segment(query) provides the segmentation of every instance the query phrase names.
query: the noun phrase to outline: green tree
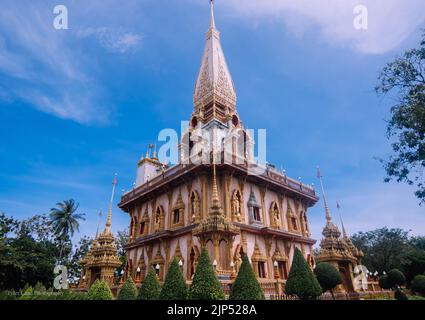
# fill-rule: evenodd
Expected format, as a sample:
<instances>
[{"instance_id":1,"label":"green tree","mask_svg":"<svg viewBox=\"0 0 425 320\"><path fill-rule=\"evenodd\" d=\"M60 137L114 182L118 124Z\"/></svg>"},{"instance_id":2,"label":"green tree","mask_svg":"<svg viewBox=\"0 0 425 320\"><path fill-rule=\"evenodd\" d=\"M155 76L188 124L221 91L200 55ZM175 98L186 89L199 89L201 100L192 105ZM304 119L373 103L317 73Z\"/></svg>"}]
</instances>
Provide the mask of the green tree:
<instances>
[{"instance_id":1,"label":"green tree","mask_svg":"<svg viewBox=\"0 0 425 320\"><path fill-rule=\"evenodd\" d=\"M295 247L292 264L288 277L285 288L285 293L289 295L294 295L298 296L302 300L308 299L312 299L316 298L322 294L322 289L319 283L313 273L311 269L300 250Z\"/></svg>"},{"instance_id":2,"label":"green tree","mask_svg":"<svg viewBox=\"0 0 425 320\"><path fill-rule=\"evenodd\" d=\"M333 298L335 300L333 289L338 285L342 283L342 278L339 272L332 264L326 262L318 263L314 271L316 275L318 281L321 287L323 292L330 291Z\"/></svg>"},{"instance_id":3,"label":"green tree","mask_svg":"<svg viewBox=\"0 0 425 320\"><path fill-rule=\"evenodd\" d=\"M161 289L161 287L158 281L157 276L155 270L151 267L146 277L142 283L140 288L139 291L137 299L142 300L159 300Z\"/></svg>"},{"instance_id":4,"label":"green tree","mask_svg":"<svg viewBox=\"0 0 425 320\"><path fill-rule=\"evenodd\" d=\"M32 237L25 235L21 235L16 238L8 238L0 240L0 288L5 289L12 289L19 290L27 283L34 286L38 281L45 286L51 286L54 278L53 270L58 254L58 250L56 245L48 241L43 241L37 242Z\"/></svg>"},{"instance_id":5,"label":"green tree","mask_svg":"<svg viewBox=\"0 0 425 320\"><path fill-rule=\"evenodd\" d=\"M421 203L425 203L425 177L422 173L425 166L425 46L425 32L419 48L406 51L404 54L386 65L381 72L378 83L375 89L378 94L383 95L391 94L392 100L397 102L391 107L391 116L387 126L387 134L388 138L393 140L392 147L394 154L390 156L388 160L380 160L386 171L387 176L384 181L388 182L395 178L397 182L406 182L410 185L415 184L417 189L414 193Z\"/></svg>"},{"instance_id":6,"label":"green tree","mask_svg":"<svg viewBox=\"0 0 425 320\"><path fill-rule=\"evenodd\" d=\"M117 232L116 237L117 251L119 258L121 262L121 266L119 267L120 271L125 268L125 265L127 261L126 254L125 245L128 243L129 239L129 233L127 229L120 231Z\"/></svg>"},{"instance_id":7,"label":"green tree","mask_svg":"<svg viewBox=\"0 0 425 320\"><path fill-rule=\"evenodd\" d=\"M401 264L400 268L403 272L406 278L406 281L409 285L413 279L416 275L421 274L425 272L425 251L414 247L406 251Z\"/></svg>"},{"instance_id":8,"label":"green tree","mask_svg":"<svg viewBox=\"0 0 425 320\"><path fill-rule=\"evenodd\" d=\"M192 284L189 290L189 298L195 300L219 300L224 299L224 293L221 285L216 276L206 248L203 248L200 256L198 264L196 268L195 274L193 278Z\"/></svg>"},{"instance_id":9,"label":"green tree","mask_svg":"<svg viewBox=\"0 0 425 320\"><path fill-rule=\"evenodd\" d=\"M411 288L413 292L418 293L422 295L425 295L425 275L416 275L411 283Z\"/></svg>"},{"instance_id":10,"label":"green tree","mask_svg":"<svg viewBox=\"0 0 425 320\"><path fill-rule=\"evenodd\" d=\"M413 247L417 249L425 251L425 237L423 236L414 236L409 239L409 244Z\"/></svg>"},{"instance_id":11,"label":"green tree","mask_svg":"<svg viewBox=\"0 0 425 320\"><path fill-rule=\"evenodd\" d=\"M138 293L137 288L131 276L129 276L119 291L117 298L119 300L135 300L137 297Z\"/></svg>"},{"instance_id":12,"label":"green tree","mask_svg":"<svg viewBox=\"0 0 425 320\"><path fill-rule=\"evenodd\" d=\"M88 292L88 296L87 296L89 300L113 300L113 296L111 291L108 285L105 281L96 280L92 285L89 290Z\"/></svg>"},{"instance_id":13,"label":"green tree","mask_svg":"<svg viewBox=\"0 0 425 320\"><path fill-rule=\"evenodd\" d=\"M243 258L242 263L235 281L232 286L229 299L232 300L264 300L264 294L258 281L254 273L247 255L244 255Z\"/></svg>"},{"instance_id":14,"label":"green tree","mask_svg":"<svg viewBox=\"0 0 425 320\"><path fill-rule=\"evenodd\" d=\"M395 268L401 268L401 264L404 256L409 247L409 241L408 232L398 228L394 229L389 229L386 227L365 232L355 233L351 238L354 245L359 249L363 251L364 255L362 262L370 271L377 271L380 273Z\"/></svg>"},{"instance_id":15,"label":"green tree","mask_svg":"<svg viewBox=\"0 0 425 320\"><path fill-rule=\"evenodd\" d=\"M181 272L176 258L174 257L172 262L169 268L161 291L160 298L162 300L183 300L187 299L188 290L182 273Z\"/></svg>"},{"instance_id":16,"label":"green tree","mask_svg":"<svg viewBox=\"0 0 425 320\"><path fill-rule=\"evenodd\" d=\"M79 205L72 199L57 203L58 208L51 208L50 215L55 233L61 241L61 247L59 257L60 262L62 258L64 244L68 239L74 235L74 232L79 230L79 220L84 220L85 213L75 213L78 209Z\"/></svg>"},{"instance_id":17,"label":"green tree","mask_svg":"<svg viewBox=\"0 0 425 320\"><path fill-rule=\"evenodd\" d=\"M8 217L4 212L0 213L0 241L3 239L7 238L8 234L15 231L18 227L20 222L12 217Z\"/></svg>"},{"instance_id":18,"label":"green tree","mask_svg":"<svg viewBox=\"0 0 425 320\"><path fill-rule=\"evenodd\" d=\"M78 278L81 274L81 270L82 268L80 262L82 258L86 256L92 243L92 238L85 236L83 236L74 247L74 251L73 251L72 255L66 265L67 265L68 270L68 274L70 278Z\"/></svg>"}]
</instances>

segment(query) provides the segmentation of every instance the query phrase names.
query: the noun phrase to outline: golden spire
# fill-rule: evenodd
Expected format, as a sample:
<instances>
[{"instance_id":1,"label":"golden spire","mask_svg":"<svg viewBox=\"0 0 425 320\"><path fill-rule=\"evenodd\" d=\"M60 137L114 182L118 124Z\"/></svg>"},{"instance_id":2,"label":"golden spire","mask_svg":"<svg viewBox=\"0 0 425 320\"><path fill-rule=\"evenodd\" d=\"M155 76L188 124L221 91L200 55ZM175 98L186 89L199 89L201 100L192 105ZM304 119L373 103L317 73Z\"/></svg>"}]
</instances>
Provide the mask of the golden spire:
<instances>
[{"instance_id":1,"label":"golden spire","mask_svg":"<svg viewBox=\"0 0 425 320\"><path fill-rule=\"evenodd\" d=\"M101 221L102 211L99 211L98 217L99 216L97 227L95 239L96 240L98 239L98 235L100 223Z\"/></svg>"},{"instance_id":2,"label":"golden spire","mask_svg":"<svg viewBox=\"0 0 425 320\"><path fill-rule=\"evenodd\" d=\"M339 209L340 209L339 203L337 201L337 207L340 219L343 235L344 238L347 238L347 235L343 221L342 216Z\"/></svg>"},{"instance_id":3,"label":"golden spire","mask_svg":"<svg viewBox=\"0 0 425 320\"><path fill-rule=\"evenodd\" d=\"M317 165L317 177L319 178L320 182L321 188L324 204L325 209L326 217L327 222L331 222L332 221L329 208L327 204L326 196L325 193L323 185L322 176L319 168Z\"/></svg>"},{"instance_id":4,"label":"golden spire","mask_svg":"<svg viewBox=\"0 0 425 320\"><path fill-rule=\"evenodd\" d=\"M115 172L114 178L112 183L113 187L112 188L112 192L108 210L108 214L104 232L106 234L110 234L111 221L112 211L113 202L116 184L117 184L117 175Z\"/></svg>"}]
</instances>

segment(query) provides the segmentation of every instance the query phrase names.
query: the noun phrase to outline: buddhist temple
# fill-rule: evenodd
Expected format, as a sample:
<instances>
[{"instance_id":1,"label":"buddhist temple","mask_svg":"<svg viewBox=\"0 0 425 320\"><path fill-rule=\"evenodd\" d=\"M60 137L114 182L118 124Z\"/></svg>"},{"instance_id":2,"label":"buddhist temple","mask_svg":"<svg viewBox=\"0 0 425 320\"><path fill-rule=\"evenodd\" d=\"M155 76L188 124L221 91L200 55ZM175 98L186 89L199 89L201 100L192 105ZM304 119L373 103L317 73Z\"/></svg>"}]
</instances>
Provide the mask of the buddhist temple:
<instances>
[{"instance_id":1,"label":"buddhist temple","mask_svg":"<svg viewBox=\"0 0 425 320\"><path fill-rule=\"evenodd\" d=\"M248 255L256 275L267 297L283 293L295 247L299 248L310 265L314 266L313 247L315 240L310 237L308 211L318 200L314 188L288 176L274 165L257 162L254 157L254 138L244 126L237 110L237 94L221 43L214 15L214 6L211 0L210 22L205 41L205 46L198 75L195 82L193 97L193 108L188 129L181 138L179 146L179 163L170 166L161 163L151 145L138 162L134 188L122 194L119 206L129 217L130 225L129 229L130 239L126 249L127 254L126 275L141 281L146 275L149 267L153 267L162 282L173 257L177 257L186 280L190 285L202 247L206 247L218 277L227 293L240 266L243 255Z\"/></svg>"}]
</instances>

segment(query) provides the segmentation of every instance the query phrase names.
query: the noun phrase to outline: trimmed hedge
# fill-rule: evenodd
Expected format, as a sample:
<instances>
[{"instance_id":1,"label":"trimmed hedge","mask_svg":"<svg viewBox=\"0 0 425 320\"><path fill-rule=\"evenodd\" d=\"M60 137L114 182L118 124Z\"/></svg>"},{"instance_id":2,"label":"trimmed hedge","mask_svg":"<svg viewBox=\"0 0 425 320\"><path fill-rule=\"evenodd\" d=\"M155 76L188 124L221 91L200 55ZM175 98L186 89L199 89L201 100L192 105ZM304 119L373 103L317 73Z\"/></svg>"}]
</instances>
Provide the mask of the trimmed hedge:
<instances>
[{"instance_id":1,"label":"trimmed hedge","mask_svg":"<svg viewBox=\"0 0 425 320\"><path fill-rule=\"evenodd\" d=\"M411 288L415 293L419 293L420 294L425 295L425 275L418 275L416 276L415 276L411 283Z\"/></svg>"},{"instance_id":2,"label":"trimmed hedge","mask_svg":"<svg viewBox=\"0 0 425 320\"><path fill-rule=\"evenodd\" d=\"M119 291L117 298L117 300L134 300L137 298L138 292L137 288L131 276L129 276Z\"/></svg>"},{"instance_id":3,"label":"trimmed hedge","mask_svg":"<svg viewBox=\"0 0 425 320\"><path fill-rule=\"evenodd\" d=\"M160 300L183 300L187 299L188 292L185 280L181 272L176 258L174 257L172 262L169 268L161 291L160 296Z\"/></svg>"},{"instance_id":4,"label":"trimmed hedge","mask_svg":"<svg viewBox=\"0 0 425 320\"><path fill-rule=\"evenodd\" d=\"M314 299L322 294L322 289L319 283L313 273L310 267L307 263L303 255L299 249L295 248L291 267L286 284L285 289L285 293L289 295L296 295L298 298L303 300L308 299Z\"/></svg>"},{"instance_id":5,"label":"trimmed hedge","mask_svg":"<svg viewBox=\"0 0 425 320\"><path fill-rule=\"evenodd\" d=\"M229 300L265 300L264 294L251 266L250 262L247 256L248 255L244 255L242 263L235 281L231 289Z\"/></svg>"},{"instance_id":6,"label":"trimmed hedge","mask_svg":"<svg viewBox=\"0 0 425 320\"><path fill-rule=\"evenodd\" d=\"M338 285L342 283L342 278L340 273L335 267L335 266L327 262L321 262L316 265L314 272L323 292L330 291L335 300L333 289Z\"/></svg>"},{"instance_id":7,"label":"trimmed hedge","mask_svg":"<svg viewBox=\"0 0 425 320\"><path fill-rule=\"evenodd\" d=\"M192 284L189 290L189 298L195 300L221 300L225 298L224 293L221 285L216 276L211 262L207 252L206 248L203 248L196 269Z\"/></svg>"},{"instance_id":8,"label":"trimmed hedge","mask_svg":"<svg viewBox=\"0 0 425 320\"><path fill-rule=\"evenodd\" d=\"M161 289L161 287L158 281L157 276L155 270L151 267L146 277L142 283L137 297L138 300L158 300L160 295Z\"/></svg>"},{"instance_id":9,"label":"trimmed hedge","mask_svg":"<svg viewBox=\"0 0 425 320\"><path fill-rule=\"evenodd\" d=\"M113 300L113 296L109 286L105 281L96 280L92 285L89 290L88 293L88 299L91 300Z\"/></svg>"},{"instance_id":10,"label":"trimmed hedge","mask_svg":"<svg viewBox=\"0 0 425 320\"><path fill-rule=\"evenodd\" d=\"M403 286L406 282L406 280L404 275L400 270L396 269L393 269L388 272L388 281L390 286L392 287Z\"/></svg>"}]
</instances>

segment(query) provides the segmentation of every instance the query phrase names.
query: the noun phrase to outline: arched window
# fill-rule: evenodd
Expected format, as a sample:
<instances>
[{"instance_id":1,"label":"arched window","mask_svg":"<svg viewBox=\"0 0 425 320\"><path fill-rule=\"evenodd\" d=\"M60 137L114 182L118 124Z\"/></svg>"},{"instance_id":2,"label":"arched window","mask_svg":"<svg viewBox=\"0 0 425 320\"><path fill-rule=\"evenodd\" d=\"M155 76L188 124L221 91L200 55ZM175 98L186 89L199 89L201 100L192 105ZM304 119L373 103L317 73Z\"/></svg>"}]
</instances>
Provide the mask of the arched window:
<instances>
[{"instance_id":1,"label":"arched window","mask_svg":"<svg viewBox=\"0 0 425 320\"><path fill-rule=\"evenodd\" d=\"M140 225L140 235L144 235L145 231L145 225L146 225L145 221L142 221Z\"/></svg>"},{"instance_id":2,"label":"arched window","mask_svg":"<svg viewBox=\"0 0 425 320\"><path fill-rule=\"evenodd\" d=\"M180 209L174 209L173 212L173 224L178 224L180 221Z\"/></svg>"},{"instance_id":3,"label":"arched window","mask_svg":"<svg viewBox=\"0 0 425 320\"><path fill-rule=\"evenodd\" d=\"M131 220L130 227L130 231L129 229L130 233L130 238L133 238L134 234L133 235L134 227L134 218L132 218Z\"/></svg>"}]
</instances>

